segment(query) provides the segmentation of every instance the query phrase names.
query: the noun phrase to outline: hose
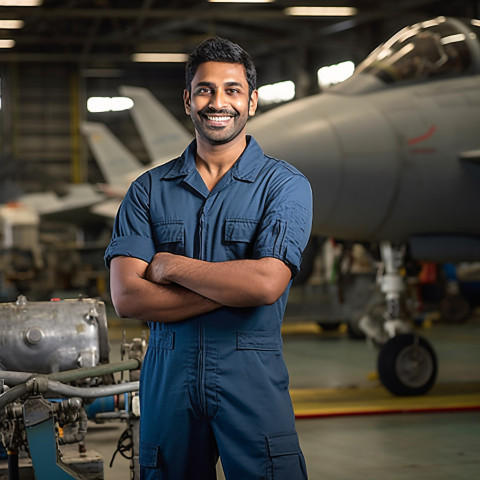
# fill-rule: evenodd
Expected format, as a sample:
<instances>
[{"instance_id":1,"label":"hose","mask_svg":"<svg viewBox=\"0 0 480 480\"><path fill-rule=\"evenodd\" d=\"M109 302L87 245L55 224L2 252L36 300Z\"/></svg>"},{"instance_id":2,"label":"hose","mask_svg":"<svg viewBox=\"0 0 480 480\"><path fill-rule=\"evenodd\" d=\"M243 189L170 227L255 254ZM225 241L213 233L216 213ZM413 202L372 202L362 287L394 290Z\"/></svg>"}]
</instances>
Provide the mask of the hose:
<instances>
[{"instance_id":1,"label":"hose","mask_svg":"<svg viewBox=\"0 0 480 480\"><path fill-rule=\"evenodd\" d=\"M48 380L48 392L59 395L69 397L94 398L120 394L130 392L139 391L139 381L119 384L95 387L77 387L63 384L56 381Z\"/></svg>"},{"instance_id":2,"label":"hose","mask_svg":"<svg viewBox=\"0 0 480 480\"><path fill-rule=\"evenodd\" d=\"M21 372L12 372L4 371L0 372L0 378L5 378L7 385L10 379L14 383L22 382L0 395L0 416L3 416L4 409L7 404L11 403L28 392L32 387L36 390L35 393L42 393L48 390L68 396L79 396L84 398L88 398L111 395L117 393L124 393L138 390L138 382L132 382L125 384L112 385L103 387L82 388L63 385L59 382L69 382L81 379L111 374L121 371L128 370L134 370L140 368L142 362L138 359L130 359L130 360L107 364L103 364L93 367L86 367L74 370L53 373L48 375L36 375L31 373ZM75 390L70 389L81 389L82 393ZM98 393L89 393L93 389ZM39 391L39 384L41 381L42 386Z\"/></svg>"},{"instance_id":3,"label":"hose","mask_svg":"<svg viewBox=\"0 0 480 480\"><path fill-rule=\"evenodd\" d=\"M0 371L0 379L4 379L6 385L13 386L24 383L32 376L32 373L27 372L5 371Z\"/></svg>"},{"instance_id":4,"label":"hose","mask_svg":"<svg viewBox=\"0 0 480 480\"><path fill-rule=\"evenodd\" d=\"M138 359L130 359L130 360L107 364L101 364L94 367L86 367L48 374L44 374L49 380L53 380L61 382L69 382L81 379L105 375L127 370L134 370L140 368L142 362ZM4 371L0 371L0 379L3 379L7 385L17 385L25 382L35 374L30 372Z\"/></svg>"},{"instance_id":5,"label":"hose","mask_svg":"<svg viewBox=\"0 0 480 480\"><path fill-rule=\"evenodd\" d=\"M62 382L69 382L81 379L92 377L105 375L126 370L135 370L141 367L141 361L138 359L131 359L129 360L106 364L101 364L94 367L85 367L77 369L48 374L47 377L51 380Z\"/></svg>"}]
</instances>

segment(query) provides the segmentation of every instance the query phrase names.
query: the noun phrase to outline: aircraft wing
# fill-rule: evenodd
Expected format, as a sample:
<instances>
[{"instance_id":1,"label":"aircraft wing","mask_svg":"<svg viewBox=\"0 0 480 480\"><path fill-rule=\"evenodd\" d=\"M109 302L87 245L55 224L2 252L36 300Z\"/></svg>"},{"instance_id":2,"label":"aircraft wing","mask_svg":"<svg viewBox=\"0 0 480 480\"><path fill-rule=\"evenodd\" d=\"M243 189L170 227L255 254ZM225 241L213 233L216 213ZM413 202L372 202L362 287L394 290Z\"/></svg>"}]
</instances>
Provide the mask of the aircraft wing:
<instances>
[{"instance_id":1,"label":"aircraft wing","mask_svg":"<svg viewBox=\"0 0 480 480\"><path fill-rule=\"evenodd\" d=\"M17 198L16 202L27 206L36 212L40 217L54 220L67 221L71 223L76 223L82 213L88 214L89 209L94 205L104 200L105 196L97 191L93 185L87 184L70 184L66 195L60 196L51 191L25 194Z\"/></svg>"}]
</instances>

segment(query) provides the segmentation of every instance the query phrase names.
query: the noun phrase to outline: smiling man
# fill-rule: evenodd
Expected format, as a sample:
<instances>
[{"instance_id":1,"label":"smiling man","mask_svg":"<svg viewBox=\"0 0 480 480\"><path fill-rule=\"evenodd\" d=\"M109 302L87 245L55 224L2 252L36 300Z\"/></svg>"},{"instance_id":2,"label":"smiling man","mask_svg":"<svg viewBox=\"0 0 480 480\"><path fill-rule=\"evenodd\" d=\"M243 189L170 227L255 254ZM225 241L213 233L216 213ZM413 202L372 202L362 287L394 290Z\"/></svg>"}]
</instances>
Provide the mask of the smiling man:
<instances>
[{"instance_id":1,"label":"smiling man","mask_svg":"<svg viewBox=\"0 0 480 480\"><path fill-rule=\"evenodd\" d=\"M288 389L288 375L282 353L281 325L292 278L300 269L301 255L310 234L312 201L310 185L303 175L287 163L267 156L253 138L246 135L246 124L257 108L256 73L249 55L237 45L219 37L203 42L190 56L186 70L185 110L192 120L197 137L179 158L151 170L133 182L118 212L111 241L105 253L106 264L111 270L111 296L118 315L148 321L150 329L149 345L141 371L140 463L142 479L183 480L211 480L216 478L216 464L220 455L227 480L269 479L276 480L302 480L307 478L306 469L295 428L293 411Z\"/></svg>"}]
</instances>

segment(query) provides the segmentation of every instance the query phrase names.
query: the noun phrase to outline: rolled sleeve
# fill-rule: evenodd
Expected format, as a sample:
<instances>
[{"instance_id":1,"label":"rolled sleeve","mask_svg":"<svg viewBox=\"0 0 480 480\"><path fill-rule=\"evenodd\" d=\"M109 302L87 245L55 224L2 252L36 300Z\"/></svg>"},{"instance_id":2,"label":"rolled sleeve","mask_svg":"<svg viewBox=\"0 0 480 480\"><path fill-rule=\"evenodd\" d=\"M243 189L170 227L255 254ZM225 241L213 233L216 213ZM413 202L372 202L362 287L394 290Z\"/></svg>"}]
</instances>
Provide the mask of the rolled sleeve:
<instances>
[{"instance_id":1,"label":"rolled sleeve","mask_svg":"<svg viewBox=\"0 0 480 480\"><path fill-rule=\"evenodd\" d=\"M134 257L143 260L148 263L150 262L156 252L151 240L148 238L136 235L129 235L131 236L117 237L110 242L105 252L104 258L107 268L109 268L111 260L116 256L123 256Z\"/></svg>"},{"instance_id":2,"label":"rolled sleeve","mask_svg":"<svg viewBox=\"0 0 480 480\"><path fill-rule=\"evenodd\" d=\"M129 189L120 207L115 220L112 235L112 239L105 252L104 258L106 267L109 268L111 260L116 256L125 256L134 257L145 261L149 264L156 251L151 231L149 209L149 198L145 188L140 184L134 182Z\"/></svg>"},{"instance_id":3,"label":"rolled sleeve","mask_svg":"<svg viewBox=\"0 0 480 480\"><path fill-rule=\"evenodd\" d=\"M274 194L262 221L254 247L254 258L273 257L284 261L290 268L294 277L300 269L302 258L302 253L308 241L310 235L312 222L312 197L311 188L306 178L300 175L295 175L279 189Z\"/></svg>"}]
</instances>

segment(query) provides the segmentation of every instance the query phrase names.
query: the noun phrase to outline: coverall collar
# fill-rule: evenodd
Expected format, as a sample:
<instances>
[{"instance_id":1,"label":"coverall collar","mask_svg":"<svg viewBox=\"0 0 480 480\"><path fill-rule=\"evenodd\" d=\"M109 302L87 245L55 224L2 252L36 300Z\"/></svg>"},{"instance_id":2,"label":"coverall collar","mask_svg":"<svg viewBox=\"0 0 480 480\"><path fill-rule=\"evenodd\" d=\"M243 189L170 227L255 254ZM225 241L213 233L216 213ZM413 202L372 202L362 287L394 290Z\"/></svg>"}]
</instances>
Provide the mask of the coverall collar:
<instances>
[{"instance_id":1,"label":"coverall collar","mask_svg":"<svg viewBox=\"0 0 480 480\"><path fill-rule=\"evenodd\" d=\"M252 136L247 135L247 146L242 154L235 163L230 170L234 178L241 181L250 182L254 182L264 162L264 156L263 152L258 144ZM195 156L197 147L196 140L194 139L168 172L164 175L163 179L172 179L182 177L186 177L190 174L196 172Z\"/></svg>"}]
</instances>

